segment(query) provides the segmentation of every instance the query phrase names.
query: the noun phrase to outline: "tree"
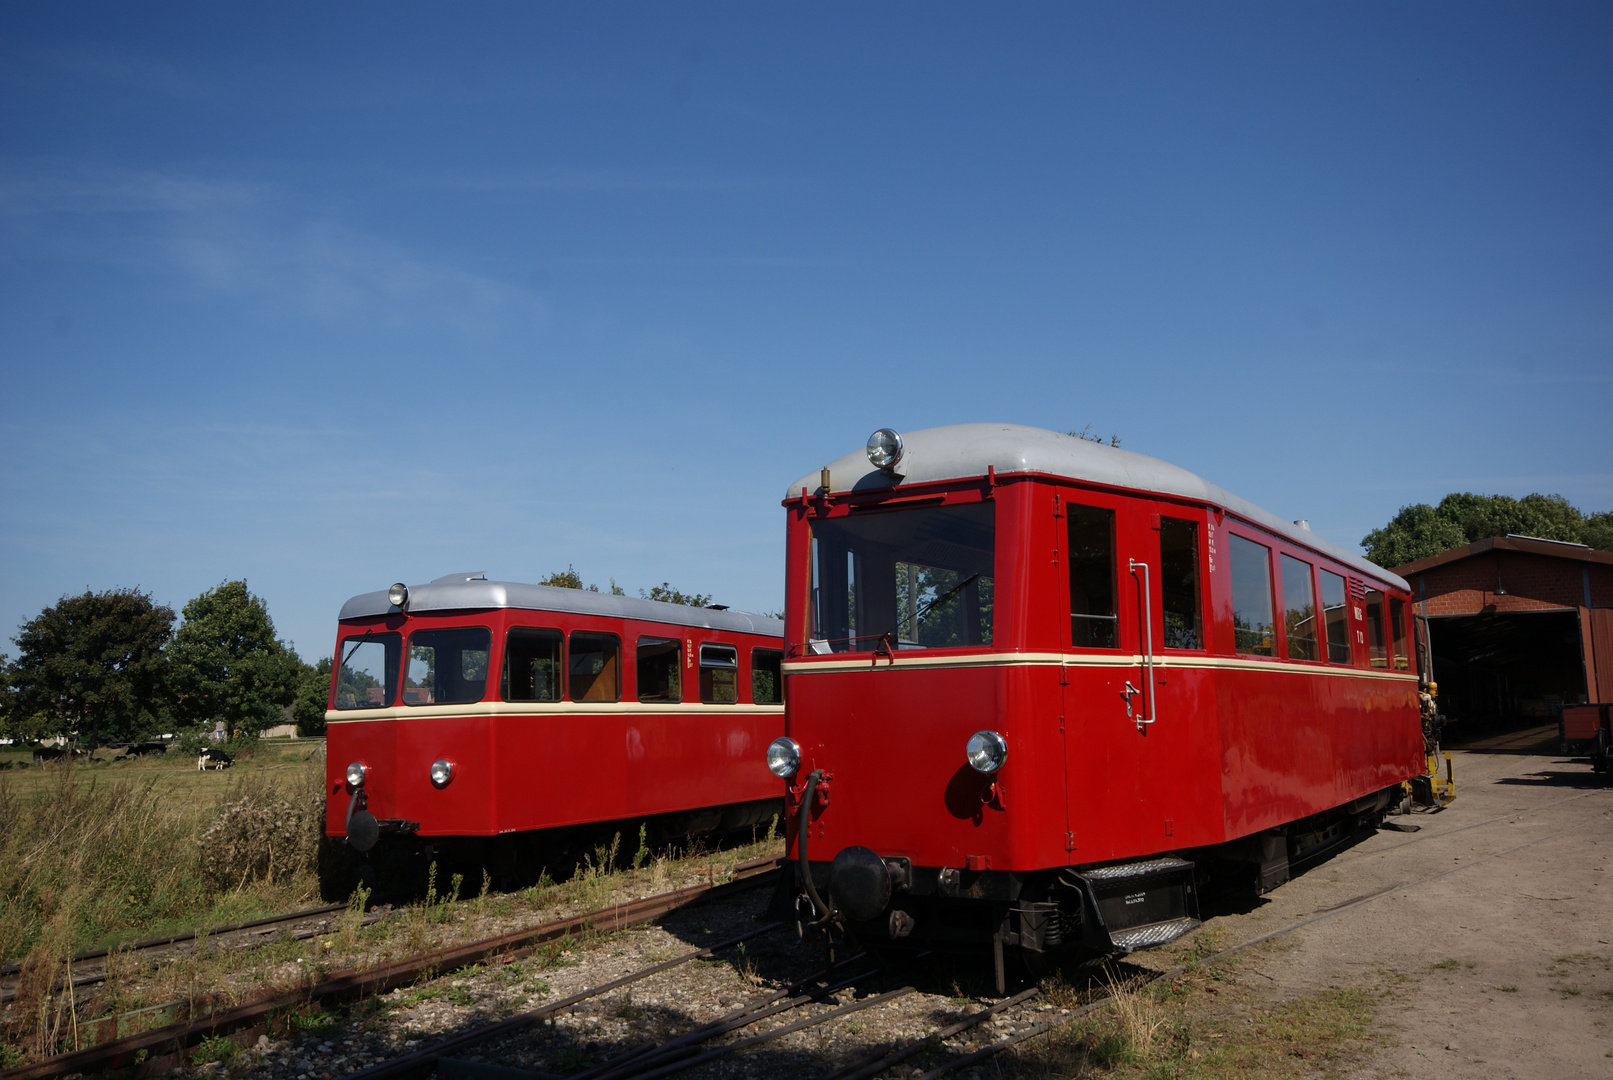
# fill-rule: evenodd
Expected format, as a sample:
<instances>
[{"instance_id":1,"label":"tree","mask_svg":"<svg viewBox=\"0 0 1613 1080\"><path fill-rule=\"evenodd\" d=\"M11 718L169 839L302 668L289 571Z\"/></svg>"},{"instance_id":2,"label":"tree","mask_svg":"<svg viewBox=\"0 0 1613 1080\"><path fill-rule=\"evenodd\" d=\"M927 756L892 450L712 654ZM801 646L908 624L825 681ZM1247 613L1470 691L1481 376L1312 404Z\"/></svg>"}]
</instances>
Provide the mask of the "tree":
<instances>
[{"instance_id":1,"label":"tree","mask_svg":"<svg viewBox=\"0 0 1613 1080\"><path fill-rule=\"evenodd\" d=\"M537 584L554 587L578 589L593 592L600 592L599 587L592 584L585 586L572 565L568 564L567 570L555 572L540 580ZM625 591L611 577L609 591L611 595L620 596L626 595Z\"/></svg>"},{"instance_id":2,"label":"tree","mask_svg":"<svg viewBox=\"0 0 1613 1080\"><path fill-rule=\"evenodd\" d=\"M1114 448L1120 448L1121 440L1118 434L1113 434L1106 440L1101 436L1091 432L1092 424L1087 424L1083 429L1070 431L1066 433L1079 439L1102 445L1107 445Z\"/></svg>"},{"instance_id":3,"label":"tree","mask_svg":"<svg viewBox=\"0 0 1613 1080\"><path fill-rule=\"evenodd\" d=\"M66 597L23 626L14 640L20 656L8 669L12 691L12 725L20 733L35 737L53 732L77 732L80 743L88 747L135 740L157 732L168 719L170 700L164 649L172 633L174 611L135 589L117 589Z\"/></svg>"},{"instance_id":4,"label":"tree","mask_svg":"<svg viewBox=\"0 0 1613 1080\"><path fill-rule=\"evenodd\" d=\"M282 708L297 699L301 661L276 638L273 623L262 600L249 592L245 581L227 581L189 601L182 610L183 623L175 633L169 652L177 715L189 725L223 720L227 732L254 735L282 721Z\"/></svg>"},{"instance_id":5,"label":"tree","mask_svg":"<svg viewBox=\"0 0 1613 1080\"><path fill-rule=\"evenodd\" d=\"M300 664L297 696L293 709L293 714L299 734L306 736L324 735L326 728L325 715L331 683L333 663L332 658L326 657L318 660L315 665Z\"/></svg>"},{"instance_id":6,"label":"tree","mask_svg":"<svg viewBox=\"0 0 1613 1080\"><path fill-rule=\"evenodd\" d=\"M1514 534L1587 544L1602 550L1613 550L1613 512L1584 515L1561 495L1530 494L1520 499L1502 495L1481 495L1466 492L1449 494L1436 506L1419 504L1403 507L1387 525L1368 534L1361 542L1371 562L1390 568L1486 538Z\"/></svg>"},{"instance_id":7,"label":"tree","mask_svg":"<svg viewBox=\"0 0 1613 1080\"><path fill-rule=\"evenodd\" d=\"M659 585L652 587L647 593L641 589L640 594L641 598L696 607L707 607L713 598L711 594L683 593L665 581Z\"/></svg>"}]
</instances>

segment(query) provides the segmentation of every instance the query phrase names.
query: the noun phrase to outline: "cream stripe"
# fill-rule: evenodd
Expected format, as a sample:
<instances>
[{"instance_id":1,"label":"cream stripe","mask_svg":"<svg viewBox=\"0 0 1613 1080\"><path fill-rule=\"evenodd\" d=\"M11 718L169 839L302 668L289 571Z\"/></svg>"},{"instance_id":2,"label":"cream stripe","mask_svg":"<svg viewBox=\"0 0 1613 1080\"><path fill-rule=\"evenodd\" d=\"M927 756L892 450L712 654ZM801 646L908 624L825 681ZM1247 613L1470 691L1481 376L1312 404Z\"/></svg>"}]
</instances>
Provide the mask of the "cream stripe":
<instances>
[{"instance_id":1,"label":"cream stripe","mask_svg":"<svg viewBox=\"0 0 1613 1080\"><path fill-rule=\"evenodd\" d=\"M772 715L784 713L784 706L744 704L716 705L701 703L657 704L633 702L581 703L568 702L550 703L481 702L453 705L396 706L370 709L326 710L326 723L379 720L450 718L501 715L537 716L552 715L579 715L688 716L693 714L717 717L725 715Z\"/></svg>"},{"instance_id":2,"label":"cream stripe","mask_svg":"<svg viewBox=\"0 0 1613 1080\"><path fill-rule=\"evenodd\" d=\"M793 675L894 667L928 669L977 667L1055 666L1107 668L1138 668L1145 661L1141 655L1124 656L1050 653L1014 653L973 656L926 657L921 656L851 660L792 660L784 662L783 669ZM1410 673L1269 660L1189 656L1156 656L1153 661L1156 668L1227 670L1243 670L1415 682L1418 676Z\"/></svg>"}]
</instances>

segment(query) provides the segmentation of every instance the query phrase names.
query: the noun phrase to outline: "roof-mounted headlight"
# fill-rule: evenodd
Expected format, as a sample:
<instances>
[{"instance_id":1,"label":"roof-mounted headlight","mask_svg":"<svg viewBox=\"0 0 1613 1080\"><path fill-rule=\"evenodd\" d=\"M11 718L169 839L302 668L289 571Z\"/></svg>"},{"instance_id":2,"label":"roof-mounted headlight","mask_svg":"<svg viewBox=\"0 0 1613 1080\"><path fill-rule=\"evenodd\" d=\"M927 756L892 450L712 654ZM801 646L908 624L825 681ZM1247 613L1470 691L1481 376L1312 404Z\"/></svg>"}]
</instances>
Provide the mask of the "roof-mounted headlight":
<instances>
[{"instance_id":1,"label":"roof-mounted headlight","mask_svg":"<svg viewBox=\"0 0 1613 1080\"><path fill-rule=\"evenodd\" d=\"M769 770L775 775L781 778L788 778L797 772L800 762L800 747L789 737L779 737L770 744L767 751L767 762Z\"/></svg>"},{"instance_id":2,"label":"roof-mounted headlight","mask_svg":"<svg viewBox=\"0 0 1613 1080\"><path fill-rule=\"evenodd\" d=\"M971 767L984 774L993 773L999 769L1006 759L1007 747L1004 738L994 730L979 730L969 738L966 744L966 757Z\"/></svg>"},{"instance_id":3,"label":"roof-mounted headlight","mask_svg":"<svg viewBox=\"0 0 1613 1080\"><path fill-rule=\"evenodd\" d=\"M887 471L893 469L901 459L903 448L901 436L894 429L880 428L869 437L866 448L869 460L877 468Z\"/></svg>"},{"instance_id":4,"label":"roof-mounted headlight","mask_svg":"<svg viewBox=\"0 0 1613 1080\"><path fill-rule=\"evenodd\" d=\"M387 595L389 603L393 606L401 608L406 604L408 597L408 588L402 582L391 585L388 590Z\"/></svg>"}]
</instances>

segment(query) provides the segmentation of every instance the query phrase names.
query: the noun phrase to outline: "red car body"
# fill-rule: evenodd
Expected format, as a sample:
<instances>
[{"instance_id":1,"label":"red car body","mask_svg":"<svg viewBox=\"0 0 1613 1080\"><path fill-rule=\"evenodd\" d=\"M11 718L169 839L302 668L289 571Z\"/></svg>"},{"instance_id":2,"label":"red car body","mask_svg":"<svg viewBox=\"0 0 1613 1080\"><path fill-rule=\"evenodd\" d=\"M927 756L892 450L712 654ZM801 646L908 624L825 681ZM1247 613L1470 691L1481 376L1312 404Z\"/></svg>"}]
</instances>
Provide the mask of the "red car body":
<instances>
[{"instance_id":1,"label":"red car body","mask_svg":"<svg viewBox=\"0 0 1613 1080\"><path fill-rule=\"evenodd\" d=\"M779 806L777 783L755 764L759 753L782 729L779 622L758 616L552 587L488 581L478 575L459 575L408 589L402 607L380 592L352 598L340 618L327 723L327 834L366 851L382 836L441 849L468 838L493 838L583 824L648 819L681 822L691 832L763 822ZM434 764L450 768L446 781L432 773ZM351 784L349 769L362 770L361 784ZM649 668L641 655L652 649L658 658ZM616 642L614 657L600 643Z\"/></svg>"},{"instance_id":2,"label":"red car body","mask_svg":"<svg viewBox=\"0 0 1613 1080\"><path fill-rule=\"evenodd\" d=\"M1143 901L1149 874L1166 873L1165 892L1193 889L1180 864L1212 854L1250 863L1273 883L1274 837L1292 851L1305 846L1294 824L1334 811L1382 812L1395 786L1424 771L1409 595L1402 580L1181 470L1151 458L1036 429L979 423L910 433L894 469L880 470L857 452L796 483L787 499L786 730L800 761L788 784L791 857L806 836L816 922L840 924L864 939L987 940L1038 951L1074 941L1124 951L1165 941L1196 926L1191 896ZM1257 579L1250 543L1266 552L1271 624L1261 633L1246 615ZM974 732L997 732L1007 752L996 772L981 772L965 759ZM1099 884L1138 867L1131 903L1163 917L1135 923ZM1080 615L1103 590L1102 522L1108 521L1111 568L1108 607ZM937 604L959 606L925 646L921 622ZM1242 562L1239 626L1234 626L1233 546ZM1172 569L1170 610L1162 610L1165 565ZM891 884L880 879L869 851L886 865Z\"/></svg>"}]
</instances>

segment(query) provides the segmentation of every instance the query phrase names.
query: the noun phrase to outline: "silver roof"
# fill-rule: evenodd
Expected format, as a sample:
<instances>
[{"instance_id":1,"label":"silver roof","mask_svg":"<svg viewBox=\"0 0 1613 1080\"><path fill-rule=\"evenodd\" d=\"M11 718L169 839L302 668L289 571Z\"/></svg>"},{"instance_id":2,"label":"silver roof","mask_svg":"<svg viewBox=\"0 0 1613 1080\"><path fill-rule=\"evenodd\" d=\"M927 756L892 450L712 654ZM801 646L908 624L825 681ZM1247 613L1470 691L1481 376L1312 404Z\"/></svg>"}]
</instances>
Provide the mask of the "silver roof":
<instances>
[{"instance_id":1,"label":"silver roof","mask_svg":"<svg viewBox=\"0 0 1613 1080\"><path fill-rule=\"evenodd\" d=\"M1020 473L1042 473L1090 483L1168 495L1215 506L1299 545L1317 551L1370 578L1408 589L1402 578L1181 468L1156 458L1035 427L1009 424L972 423L938 427L902 433L903 452L894 477L872 466L861 448L830 463L830 493L875 491L899 486L983 476L991 466L999 476ZM804 475L786 493L786 499L799 498L802 488L816 494L822 485L819 472Z\"/></svg>"},{"instance_id":2,"label":"silver roof","mask_svg":"<svg viewBox=\"0 0 1613 1080\"><path fill-rule=\"evenodd\" d=\"M422 585L408 585L407 613L500 609L517 609L653 621L705 629L783 637L783 621L748 612L697 607L576 589L489 580L480 573L453 574ZM354 596L342 606L339 620L386 615L399 611L389 603L386 589Z\"/></svg>"}]
</instances>

